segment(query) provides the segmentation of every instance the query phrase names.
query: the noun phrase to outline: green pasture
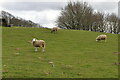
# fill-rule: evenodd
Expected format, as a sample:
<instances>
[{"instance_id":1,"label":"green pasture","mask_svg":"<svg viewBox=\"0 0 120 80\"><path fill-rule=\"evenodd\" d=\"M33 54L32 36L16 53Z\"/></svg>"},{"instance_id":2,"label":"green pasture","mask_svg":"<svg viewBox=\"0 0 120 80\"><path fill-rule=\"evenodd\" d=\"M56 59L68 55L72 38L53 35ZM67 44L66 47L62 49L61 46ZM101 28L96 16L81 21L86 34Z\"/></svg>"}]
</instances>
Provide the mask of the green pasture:
<instances>
[{"instance_id":1,"label":"green pasture","mask_svg":"<svg viewBox=\"0 0 120 80\"><path fill-rule=\"evenodd\" d=\"M9 27L3 27L2 30L2 69L3 73L2 74L3 78L118 78L118 65L115 64L115 62L118 62L118 54L114 54L118 52L118 35L116 34L104 33L87 31L77 30L73 30L61 29L56 33L50 33L51 29L41 28L33 28L17 27L13 27L7 28ZM37 53L36 51L35 53L35 49L29 41L33 39L34 38L45 40L46 44L45 52L43 54L40 48ZM96 42L95 39L99 34L106 34L108 37L107 42L102 41L100 42ZM50 63L48 62L53 62L54 66L54 68Z\"/></svg>"}]
</instances>

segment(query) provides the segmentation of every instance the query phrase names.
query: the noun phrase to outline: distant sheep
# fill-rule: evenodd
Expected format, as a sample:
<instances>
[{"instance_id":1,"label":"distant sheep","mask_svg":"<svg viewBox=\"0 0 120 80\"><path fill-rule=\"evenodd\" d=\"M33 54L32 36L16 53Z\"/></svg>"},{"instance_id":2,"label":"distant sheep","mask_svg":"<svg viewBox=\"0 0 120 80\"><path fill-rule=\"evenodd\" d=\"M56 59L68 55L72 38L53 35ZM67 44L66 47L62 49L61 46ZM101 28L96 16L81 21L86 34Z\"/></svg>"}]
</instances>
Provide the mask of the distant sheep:
<instances>
[{"instance_id":1,"label":"distant sheep","mask_svg":"<svg viewBox=\"0 0 120 80\"><path fill-rule=\"evenodd\" d=\"M41 47L42 48L42 52L46 51L44 50L45 48L45 41L43 40L38 40L35 38L33 38L32 43L35 48L36 48L35 51L38 51L38 47Z\"/></svg>"},{"instance_id":2,"label":"distant sheep","mask_svg":"<svg viewBox=\"0 0 120 80\"><path fill-rule=\"evenodd\" d=\"M51 31L51 33L55 32L54 33L58 31L58 27L53 27Z\"/></svg>"},{"instance_id":3,"label":"distant sheep","mask_svg":"<svg viewBox=\"0 0 120 80\"><path fill-rule=\"evenodd\" d=\"M99 35L98 37L97 35L96 41L99 41L104 40L106 43L107 35Z\"/></svg>"}]
</instances>

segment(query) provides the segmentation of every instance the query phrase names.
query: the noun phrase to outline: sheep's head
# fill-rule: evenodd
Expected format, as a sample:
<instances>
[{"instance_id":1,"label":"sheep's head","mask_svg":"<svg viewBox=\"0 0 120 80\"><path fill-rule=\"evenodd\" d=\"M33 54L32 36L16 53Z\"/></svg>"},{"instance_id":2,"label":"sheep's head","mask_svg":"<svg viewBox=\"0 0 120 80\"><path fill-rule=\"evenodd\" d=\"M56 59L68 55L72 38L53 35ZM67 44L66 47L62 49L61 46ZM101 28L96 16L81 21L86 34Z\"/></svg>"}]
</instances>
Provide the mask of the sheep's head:
<instances>
[{"instance_id":1,"label":"sheep's head","mask_svg":"<svg viewBox=\"0 0 120 80\"><path fill-rule=\"evenodd\" d=\"M96 39L96 41L100 41L99 35Z\"/></svg>"},{"instance_id":2,"label":"sheep's head","mask_svg":"<svg viewBox=\"0 0 120 80\"><path fill-rule=\"evenodd\" d=\"M36 38L33 38L32 41L32 43L36 41Z\"/></svg>"},{"instance_id":3,"label":"sheep's head","mask_svg":"<svg viewBox=\"0 0 120 80\"><path fill-rule=\"evenodd\" d=\"M98 38L96 38L96 41L100 41L100 39Z\"/></svg>"},{"instance_id":4,"label":"sheep's head","mask_svg":"<svg viewBox=\"0 0 120 80\"><path fill-rule=\"evenodd\" d=\"M97 39L96 39L96 41L101 41Z\"/></svg>"}]
</instances>

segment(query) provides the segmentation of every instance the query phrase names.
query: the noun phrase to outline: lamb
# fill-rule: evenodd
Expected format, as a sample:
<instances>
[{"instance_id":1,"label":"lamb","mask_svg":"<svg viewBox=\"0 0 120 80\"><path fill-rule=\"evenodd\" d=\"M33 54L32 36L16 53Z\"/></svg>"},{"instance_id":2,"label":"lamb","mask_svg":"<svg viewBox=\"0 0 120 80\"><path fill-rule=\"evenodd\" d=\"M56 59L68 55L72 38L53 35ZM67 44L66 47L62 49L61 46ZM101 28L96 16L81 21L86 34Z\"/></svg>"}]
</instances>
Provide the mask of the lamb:
<instances>
[{"instance_id":1,"label":"lamb","mask_svg":"<svg viewBox=\"0 0 120 80\"><path fill-rule=\"evenodd\" d=\"M42 52L46 51L44 50L45 48L45 41L43 40L38 40L35 38L33 38L32 43L32 45L36 48L35 51L38 51L38 47L41 47L42 48Z\"/></svg>"},{"instance_id":2,"label":"lamb","mask_svg":"<svg viewBox=\"0 0 120 80\"><path fill-rule=\"evenodd\" d=\"M58 27L53 27L51 31L51 33L55 32L54 33L58 31Z\"/></svg>"},{"instance_id":3,"label":"lamb","mask_svg":"<svg viewBox=\"0 0 120 80\"><path fill-rule=\"evenodd\" d=\"M99 41L104 40L106 43L107 35L99 35L96 39L96 41Z\"/></svg>"}]
</instances>

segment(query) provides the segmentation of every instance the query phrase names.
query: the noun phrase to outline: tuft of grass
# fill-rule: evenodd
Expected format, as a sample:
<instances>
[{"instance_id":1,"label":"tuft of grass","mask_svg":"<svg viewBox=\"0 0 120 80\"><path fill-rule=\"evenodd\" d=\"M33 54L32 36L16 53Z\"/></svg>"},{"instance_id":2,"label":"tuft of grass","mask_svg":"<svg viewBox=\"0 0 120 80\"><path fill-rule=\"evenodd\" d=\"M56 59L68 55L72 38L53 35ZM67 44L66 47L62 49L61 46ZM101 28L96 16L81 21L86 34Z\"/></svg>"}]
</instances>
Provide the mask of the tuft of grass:
<instances>
[{"instance_id":1,"label":"tuft of grass","mask_svg":"<svg viewBox=\"0 0 120 80\"><path fill-rule=\"evenodd\" d=\"M113 54L114 52L118 52L118 39L117 34L103 33L94 32L78 30L60 30L55 34L51 34L49 29L39 28L35 28L15 27L7 28L9 27L3 27L2 31L2 35L3 39L2 40L2 47L3 53L2 51L3 71L3 78L118 78L118 66L112 63L114 63L118 61L118 56L117 54ZM40 48L37 53L33 50L35 50L34 48L29 41L33 39L33 38L42 39L46 41L46 46L45 51L43 54ZM95 39L99 34L105 34L109 37L108 38L107 42L96 42ZM54 66L53 68L49 62L54 62Z\"/></svg>"}]
</instances>

